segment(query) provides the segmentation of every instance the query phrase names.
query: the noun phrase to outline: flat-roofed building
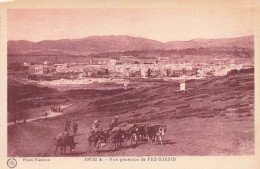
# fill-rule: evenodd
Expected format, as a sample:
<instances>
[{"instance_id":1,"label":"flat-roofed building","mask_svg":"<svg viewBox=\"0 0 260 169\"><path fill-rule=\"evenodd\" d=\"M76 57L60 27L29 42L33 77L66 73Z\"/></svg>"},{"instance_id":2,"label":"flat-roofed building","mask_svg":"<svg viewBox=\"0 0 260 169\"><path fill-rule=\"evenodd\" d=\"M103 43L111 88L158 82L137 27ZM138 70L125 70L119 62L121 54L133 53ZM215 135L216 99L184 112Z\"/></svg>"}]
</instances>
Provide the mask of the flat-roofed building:
<instances>
[{"instance_id":1,"label":"flat-roofed building","mask_svg":"<svg viewBox=\"0 0 260 169\"><path fill-rule=\"evenodd\" d=\"M101 58L93 57L91 63L93 65L105 65L109 63L111 59L112 58Z\"/></svg>"},{"instance_id":2,"label":"flat-roofed building","mask_svg":"<svg viewBox=\"0 0 260 169\"><path fill-rule=\"evenodd\" d=\"M43 75L44 74L44 70L42 65L31 65L33 66L29 66L28 73L30 75Z\"/></svg>"},{"instance_id":3,"label":"flat-roofed building","mask_svg":"<svg viewBox=\"0 0 260 169\"><path fill-rule=\"evenodd\" d=\"M160 64L160 63L164 64L169 62L169 58L167 57L160 57L157 59L157 63Z\"/></svg>"}]
</instances>

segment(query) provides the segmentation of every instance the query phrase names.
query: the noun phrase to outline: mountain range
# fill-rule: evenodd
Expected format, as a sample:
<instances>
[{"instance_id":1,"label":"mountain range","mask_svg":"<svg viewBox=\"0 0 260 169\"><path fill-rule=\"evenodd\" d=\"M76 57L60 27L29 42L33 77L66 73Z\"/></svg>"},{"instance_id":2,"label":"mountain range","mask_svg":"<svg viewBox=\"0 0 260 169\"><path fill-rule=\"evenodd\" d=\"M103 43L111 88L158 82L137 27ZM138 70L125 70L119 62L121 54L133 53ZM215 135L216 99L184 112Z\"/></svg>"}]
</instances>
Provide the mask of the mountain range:
<instances>
[{"instance_id":1,"label":"mountain range","mask_svg":"<svg viewBox=\"0 0 260 169\"><path fill-rule=\"evenodd\" d=\"M213 48L217 47L218 48L224 47L225 48L231 48L235 47L240 48L245 48L250 50L254 50L254 35L250 36L234 38L210 39L195 39L188 41L172 41L164 43L159 41L138 37L124 36L93 36L80 39L72 39L50 40L46 40L37 42L33 42L24 40L12 41L14 40L8 41L8 54L20 54L24 55L29 54L56 54L79 55L84 55L104 53L108 53L130 51L144 51L157 50L180 50L184 49Z\"/></svg>"}]
</instances>

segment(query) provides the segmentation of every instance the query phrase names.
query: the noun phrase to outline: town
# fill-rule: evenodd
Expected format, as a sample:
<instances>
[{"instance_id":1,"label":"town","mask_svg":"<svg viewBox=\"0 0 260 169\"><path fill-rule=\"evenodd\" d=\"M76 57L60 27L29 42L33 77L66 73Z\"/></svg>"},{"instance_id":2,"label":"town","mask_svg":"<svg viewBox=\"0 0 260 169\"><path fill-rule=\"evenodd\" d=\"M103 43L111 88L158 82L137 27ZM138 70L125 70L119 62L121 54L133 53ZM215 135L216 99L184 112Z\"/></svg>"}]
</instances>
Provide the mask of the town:
<instances>
[{"instance_id":1,"label":"town","mask_svg":"<svg viewBox=\"0 0 260 169\"><path fill-rule=\"evenodd\" d=\"M139 58L132 56L122 56L118 58L111 58L93 57L88 60L88 62L80 63L63 63L57 62L57 56L54 62L49 61L45 61L41 64L39 63L35 63L23 62L22 68L26 73L26 78L34 80L46 80L69 79L96 78L156 78L161 79L166 77L173 78L187 77L202 78L206 76L221 76L226 75L229 71L234 69L239 70L243 68L247 69L253 67L253 61L246 61L240 59L240 61L229 59L231 60L221 59L213 59L209 61L183 61L181 62L175 59L172 59L168 57L148 58Z\"/></svg>"}]
</instances>

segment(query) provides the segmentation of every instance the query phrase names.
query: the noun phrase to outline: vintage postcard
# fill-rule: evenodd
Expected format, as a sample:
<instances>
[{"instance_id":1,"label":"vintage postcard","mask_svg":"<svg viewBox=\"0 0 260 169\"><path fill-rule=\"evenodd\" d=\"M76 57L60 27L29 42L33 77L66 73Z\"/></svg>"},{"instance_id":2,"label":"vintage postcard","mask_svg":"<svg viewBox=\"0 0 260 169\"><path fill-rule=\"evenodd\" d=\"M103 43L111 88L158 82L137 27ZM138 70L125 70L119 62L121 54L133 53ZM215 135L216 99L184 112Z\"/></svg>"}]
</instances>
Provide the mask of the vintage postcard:
<instances>
[{"instance_id":1,"label":"vintage postcard","mask_svg":"<svg viewBox=\"0 0 260 169\"><path fill-rule=\"evenodd\" d=\"M129 167L128 165L147 167L152 165L172 167L188 166L187 161L191 164L197 161L203 162L200 168L228 168L259 168L256 162L257 154L257 139L256 132L258 127L256 109L256 85L257 55L256 51L257 33L255 20L258 9L251 6L214 8L188 7L154 8L89 8L85 7L69 8L27 8L11 7L7 5L1 12L1 36L5 30L5 34L1 38L2 49L1 54L4 70L1 74L1 79L5 79L5 87L1 105L5 105L1 110L1 131L5 139L1 139L1 165L5 168L24 168L30 166L46 168L67 168L73 164L83 168L92 167L119 165ZM214 161L207 165L207 159Z\"/></svg>"}]
</instances>

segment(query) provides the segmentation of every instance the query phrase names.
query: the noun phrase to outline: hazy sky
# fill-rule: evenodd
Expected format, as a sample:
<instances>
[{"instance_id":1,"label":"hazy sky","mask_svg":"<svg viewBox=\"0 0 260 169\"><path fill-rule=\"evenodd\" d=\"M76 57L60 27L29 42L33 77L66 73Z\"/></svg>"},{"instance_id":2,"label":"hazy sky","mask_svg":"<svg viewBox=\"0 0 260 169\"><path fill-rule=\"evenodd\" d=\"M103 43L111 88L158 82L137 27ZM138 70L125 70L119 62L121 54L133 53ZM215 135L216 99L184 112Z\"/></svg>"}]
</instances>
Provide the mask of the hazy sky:
<instances>
[{"instance_id":1,"label":"hazy sky","mask_svg":"<svg viewBox=\"0 0 260 169\"><path fill-rule=\"evenodd\" d=\"M226 8L210 9L194 9L191 8L187 9L8 9L8 40L28 40L33 41L82 38L89 36L110 35L125 35L148 38L164 42L176 40L189 40L199 38L226 38L253 35L254 26L253 9L240 8L224 9Z\"/></svg>"}]
</instances>

